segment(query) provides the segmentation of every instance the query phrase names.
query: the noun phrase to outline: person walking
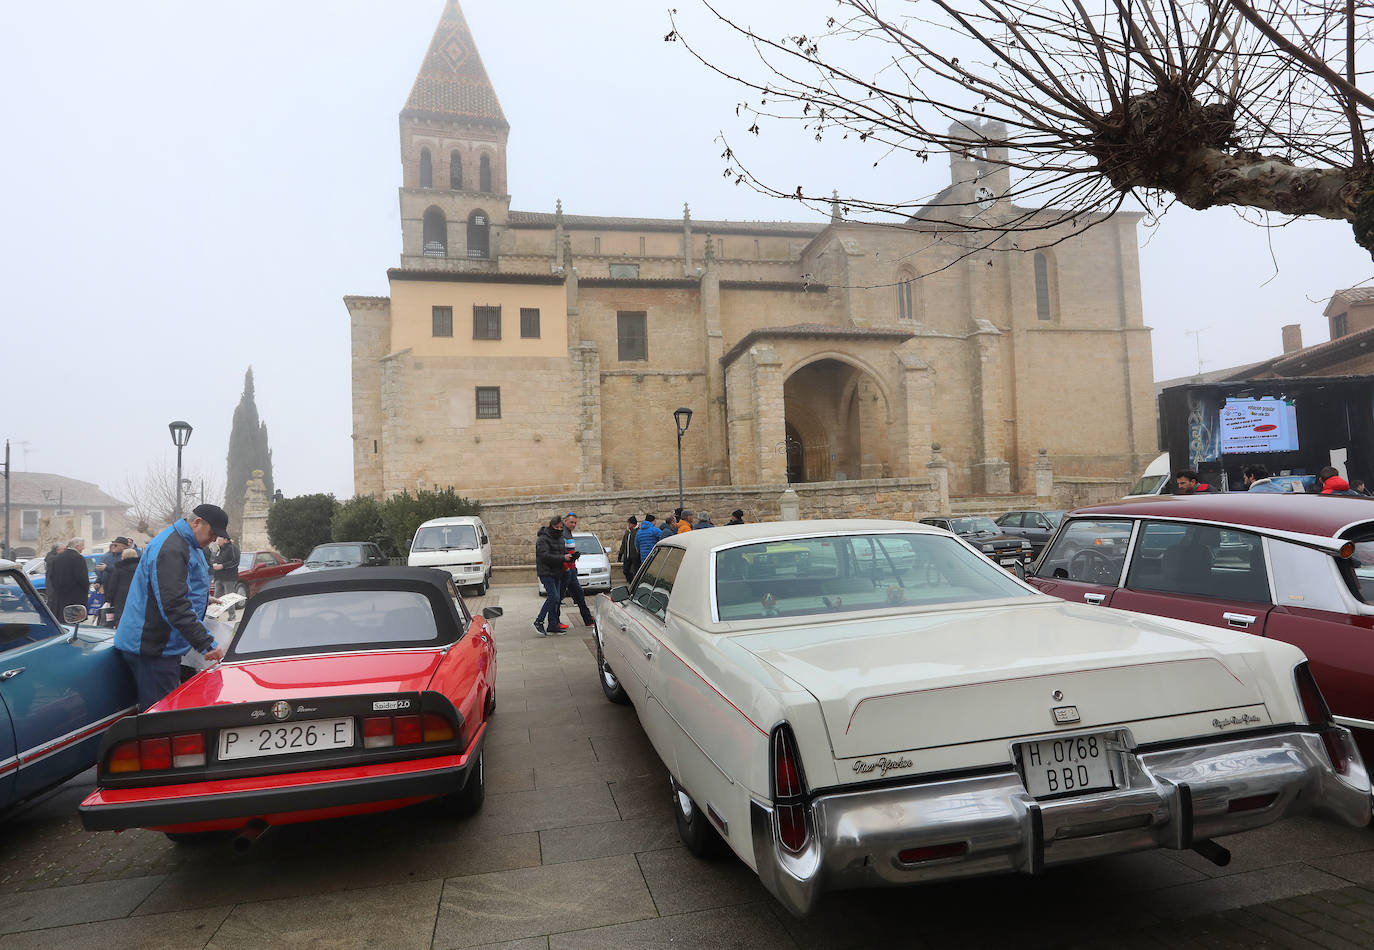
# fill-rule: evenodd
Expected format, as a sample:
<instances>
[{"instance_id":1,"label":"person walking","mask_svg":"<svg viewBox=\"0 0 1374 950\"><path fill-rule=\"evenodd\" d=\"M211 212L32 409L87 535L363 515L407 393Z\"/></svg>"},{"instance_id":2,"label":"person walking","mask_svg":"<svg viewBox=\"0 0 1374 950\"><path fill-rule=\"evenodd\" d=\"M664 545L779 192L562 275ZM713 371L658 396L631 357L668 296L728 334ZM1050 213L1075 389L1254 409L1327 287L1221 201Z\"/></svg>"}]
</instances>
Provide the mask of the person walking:
<instances>
[{"instance_id":1,"label":"person walking","mask_svg":"<svg viewBox=\"0 0 1374 950\"><path fill-rule=\"evenodd\" d=\"M239 547L228 537L219 538L218 549L211 563L214 581L215 597L222 597L237 590L239 583L238 573L240 556Z\"/></svg>"},{"instance_id":2,"label":"person walking","mask_svg":"<svg viewBox=\"0 0 1374 950\"><path fill-rule=\"evenodd\" d=\"M644 520L636 534L635 541L641 565L647 559L654 546L661 537L661 530L656 524L656 516L652 514L646 514Z\"/></svg>"},{"instance_id":3,"label":"person walking","mask_svg":"<svg viewBox=\"0 0 1374 950\"><path fill-rule=\"evenodd\" d=\"M210 596L209 568L201 551L216 537L227 535L228 515L218 506L204 503L194 508L191 514L160 532L146 547L134 573L113 642L135 679L140 711L145 711L179 686L182 659L193 647L211 662L222 659L224 652L203 624Z\"/></svg>"},{"instance_id":4,"label":"person walking","mask_svg":"<svg viewBox=\"0 0 1374 950\"><path fill-rule=\"evenodd\" d=\"M568 512L563 519L563 534L565 550L572 556L565 566L562 597L571 596L580 613L583 624L587 626L594 626L594 618L587 606L584 593L577 573L576 560L581 556L576 547L574 535L579 519L575 512Z\"/></svg>"},{"instance_id":5,"label":"person walking","mask_svg":"<svg viewBox=\"0 0 1374 950\"><path fill-rule=\"evenodd\" d=\"M562 577L565 565L570 559L563 542L563 518L555 515L537 534L535 548L536 571L545 594L545 601L532 625L541 637L551 634L564 635L568 627L560 621L560 611L562 596Z\"/></svg>"},{"instance_id":6,"label":"person walking","mask_svg":"<svg viewBox=\"0 0 1374 950\"><path fill-rule=\"evenodd\" d=\"M60 621L65 607L73 605L85 606L88 602L90 586L88 565L82 553L85 542L80 538L72 538L55 558L47 572L46 589L48 603Z\"/></svg>"},{"instance_id":7,"label":"person walking","mask_svg":"<svg viewBox=\"0 0 1374 950\"><path fill-rule=\"evenodd\" d=\"M639 553L635 541L639 521L632 515L627 518L627 528L623 534L617 556L622 566L622 570L627 584L632 583L640 562Z\"/></svg>"},{"instance_id":8,"label":"person walking","mask_svg":"<svg viewBox=\"0 0 1374 950\"><path fill-rule=\"evenodd\" d=\"M110 606L112 612L110 626L117 626L126 603L134 575L139 565L140 555L134 547L130 546L124 550L119 561L110 573L104 584L105 603Z\"/></svg>"},{"instance_id":9,"label":"person walking","mask_svg":"<svg viewBox=\"0 0 1374 950\"><path fill-rule=\"evenodd\" d=\"M734 525L740 525L744 524L744 512L740 509L736 509L731 514L730 520L726 523L727 526Z\"/></svg>"}]
</instances>

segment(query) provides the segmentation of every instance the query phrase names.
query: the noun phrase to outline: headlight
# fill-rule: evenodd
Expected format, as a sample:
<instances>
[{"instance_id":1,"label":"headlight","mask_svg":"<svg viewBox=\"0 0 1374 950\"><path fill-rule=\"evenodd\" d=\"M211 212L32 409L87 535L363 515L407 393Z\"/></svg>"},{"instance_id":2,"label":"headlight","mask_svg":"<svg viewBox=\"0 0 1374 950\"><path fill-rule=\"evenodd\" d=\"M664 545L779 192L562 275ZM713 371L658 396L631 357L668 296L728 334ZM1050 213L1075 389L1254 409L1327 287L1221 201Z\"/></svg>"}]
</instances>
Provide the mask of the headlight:
<instances>
[{"instance_id":1,"label":"headlight","mask_svg":"<svg viewBox=\"0 0 1374 950\"><path fill-rule=\"evenodd\" d=\"M996 550L995 545L991 544L983 544L980 549L985 553L992 553Z\"/></svg>"}]
</instances>

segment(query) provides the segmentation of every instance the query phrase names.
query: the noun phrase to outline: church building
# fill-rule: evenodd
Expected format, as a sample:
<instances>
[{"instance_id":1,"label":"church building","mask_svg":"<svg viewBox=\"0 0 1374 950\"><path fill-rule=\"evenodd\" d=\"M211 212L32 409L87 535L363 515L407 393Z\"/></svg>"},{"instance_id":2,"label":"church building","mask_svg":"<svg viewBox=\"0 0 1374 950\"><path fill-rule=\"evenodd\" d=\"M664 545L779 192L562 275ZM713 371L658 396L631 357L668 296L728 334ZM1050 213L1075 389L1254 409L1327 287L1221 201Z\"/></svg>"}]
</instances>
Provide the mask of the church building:
<instances>
[{"instance_id":1,"label":"church building","mask_svg":"<svg viewBox=\"0 0 1374 950\"><path fill-rule=\"evenodd\" d=\"M693 410L682 453L686 485L738 487L927 477L934 445L947 462L951 495L991 495L1032 491L1033 468L1044 449L1057 475L1110 480L1134 475L1157 452L1150 331L1143 323L1135 215L1117 214L1075 231L1067 223L1049 231L1042 250L1018 250L1014 234L979 252L988 235L960 228L956 215L1013 216L994 126L968 126L969 150L949 156L950 183L927 212L895 227L846 220L747 222L695 220L685 205L681 217L656 219L513 210L507 159L509 124L457 0L448 1L400 118L402 243L399 266L389 270L389 297L345 297L351 320L355 490L370 495L448 487L478 498L677 488L676 408Z\"/></svg>"}]
</instances>

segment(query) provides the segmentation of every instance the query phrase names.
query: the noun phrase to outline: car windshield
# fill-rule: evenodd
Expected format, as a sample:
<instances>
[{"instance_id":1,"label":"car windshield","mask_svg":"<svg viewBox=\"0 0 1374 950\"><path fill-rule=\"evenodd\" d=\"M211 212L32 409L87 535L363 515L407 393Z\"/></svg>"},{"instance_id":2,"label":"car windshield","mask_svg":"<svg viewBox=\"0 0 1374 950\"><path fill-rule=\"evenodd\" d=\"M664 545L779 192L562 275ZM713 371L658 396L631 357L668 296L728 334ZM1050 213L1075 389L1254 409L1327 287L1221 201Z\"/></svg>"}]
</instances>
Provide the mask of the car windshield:
<instances>
[{"instance_id":1,"label":"car windshield","mask_svg":"<svg viewBox=\"0 0 1374 950\"><path fill-rule=\"evenodd\" d=\"M306 559L306 563L336 563L358 564L365 560L361 545L353 544L329 544L317 546Z\"/></svg>"},{"instance_id":2,"label":"car windshield","mask_svg":"<svg viewBox=\"0 0 1374 950\"><path fill-rule=\"evenodd\" d=\"M604 555L604 549L598 538L591 536L574 536L574 542L576 550L582 554Z\"/></svg>"},{"instance_id":3,"label":"car windshield","mask_svg":"<svg viewBox=\"0 0 1374 950\"><path fill-rule=\"evenodd\" d=\"M15 571L0 572L0 653L45 639L62 631L31 594L22 587Z\"/></svg>"},{"instance_id":4,"label":"car windshield","mask_svg":"<svg viewBox=\"0 0 1374 950\"><path fill-rule=\"evenodd\" d=\"M412 550L417 551L432 551L456 549L476 549L478 545L476 530L472 524L458 524L454 525L433 525L420 528L416 535Z\"/></svg>"},{"instance_id":5,"label":"car windshield","mask_svg":"<svg viewBox=\"0 0 1374 950\"><path fill-rule=\"evenodd\" d=\"M232 645L232 655L239 657L282 652L324 652L402 644L439 643L439 632L429 598L420 592L401 590L338 590L282 597L259 604L249 617Z\"/></svg>"},{"instance_id":6,"label":"car windshield","mask_svg":"<svg viewBox=\"0 0 1374 950\"><path fill-rule=\"evenodd\" d=\"M974 518L956 518L951 521L951 529L954 533L963 535L968 534L976 535L987 534L1000 534L1001 530L991 518L985 517L976 517Z\"/></svg>"},{"instance_id":7,"label":"car windshield","mask_svg":"<svg viewBox=\"0 0 1374 950\"><path fill-rule=\"evenodd\" d=\"M1128 494L1133 495L1151 495L1160 493L1162 487L1169 479L1169 473L1164 474L1144 475L1134 484Z\"/></svg>"},{"instance_id":8,"label":"car windshield","mask_svg":"<svg viewBox=\"0 0 1374 950\"><path fill-rule=\"evenodd\" d=\"M725 622L773 617L832 614L880 608L909 607L1030 596L1029 592L998 567L945 535L893 533L776 540L725 549L715 554L717 617Z\"/></svg>"},{"instance_id":9,"label":"car windshield","mask_svg":"<svg viewBox=\"0 0 1374 950\"><path fill-rule=\"evenodd\" d=\"M254 552L242 552L240 558L238 569L241 572L247 572L253 567Z\"/></svg>"},{"instance_id":10,"label":"car windshield","mask_svg":"<svg viewBox=\"0 0 1374 950\"><path fill-rule=\"evenodd\" d=\"M1066 513L1065 511L1045 511L1041 513L1049 522L1053 527L1058 527Z\"/></svg>"}]
</instances>

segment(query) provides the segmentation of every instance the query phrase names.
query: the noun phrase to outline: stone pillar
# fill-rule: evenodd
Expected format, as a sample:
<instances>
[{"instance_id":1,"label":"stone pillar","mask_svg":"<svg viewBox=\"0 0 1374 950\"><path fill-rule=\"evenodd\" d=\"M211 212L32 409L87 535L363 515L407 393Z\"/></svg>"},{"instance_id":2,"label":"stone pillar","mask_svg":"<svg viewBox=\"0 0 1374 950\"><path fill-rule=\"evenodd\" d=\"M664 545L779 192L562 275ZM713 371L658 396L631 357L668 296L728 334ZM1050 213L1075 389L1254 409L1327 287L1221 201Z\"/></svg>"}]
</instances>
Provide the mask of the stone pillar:
<instances>
[{"instance_id":1,"label":"stone pillar","mask_svg":"<svg viewBox=\"0 0 1374 950\"><path fill-rule=\"evenodd\" d=\"M555 218L555 226L552 251L552 255L556 265L561 260L564 243L564 217L561 199L557 199L556 203Z\"/></svg>"},{"instance_id":2,"label":"stone pillar","mask_svg":"<svg viewBox=\"0 0 1374 950\"><path fill-rule=\"evenodd\" d=\"M690 277L695 276L693 265L693 251L691 221L689 206L684 202L682 245L684 276Z\"/></svg>"},{"instance_id":3,"label":"stone pillar","mask_svg":"<svg viewBox=\"0 0 1374 950\"><path fill-rule=\"evenodd\" d=\"M799 495L789 486L780 496L779 502L782 521L795 521L801 519Z\"/></svg>"},{"instance_id":4,"label":"stone pillar","mask_svg":"<svg viewBox=\"0 0 1374 950\"><path fill-rule=\"evenodd\" d=\"M562 263L566 289L568 342L570 348L580 342L581 338L578 310L579 283L577 269L574 267L570 235L565 235L562 256Z\"/></svg>"},{"instance_id":5,"label":"stone pillar","mask_svg":"<svg viewBox=\"0 0 1374 950\"><path fill-rule=\"evenodd\" d=\"M706 475L708 485L729 485L730 470L729 455L731 442L726 436L726 402L724 370L720 362L724 352L720 310L719 269L713 249L708 240L700 286L700 308L705 334L705 378L707 402L704 422L707 428L707 444L709 453Z\"/></svg>"},{"instance_id":6,"label":"stone pillar","mask_svg":"<svg viewBox=\"0 0 1374 950\"><path fill-rule=\"evenodd\" d=\"M765 484L785 483L786 478L784 382L780 362L772 346L759 345L752 348L749 355L752 365L752 392L754 403L755 450L758 461L759 481Z\"/></svg>"},{"instance_id":7,"label":"stone pillar","mask_svg":"<svg viewBox=\"0 0 1374 950\"><path fill-rule=\"evenodd\" d=\"M600 490L604 483L602 448L602 420L600 398L599 350L592 341L580 341L570 352L573 374L578 386L577 417L578 421L574 437L580 448L580 463L577 487L579 491Z\"/></svg>"},{"instance_id":8,"label":"stone pillar","mask_svg":"<svg viewBox=\"0 0 1374 950\"><path fill-rule=\"evenodd\" d=\"M981 459L973 465L975 492L985 494L1005 494L1011 491L1010 464L999 456L1004 440L1003 435L1005 414L1001 402L1002 377L998 367L998 347L1002 332L985 319L974 319L975 331L971 339L974 346L973 360L974 392L978 427L975 457Z\"/></svg>"},{"instance_id":9,"label":"stone pillar","mask_svg":"<svg viewBox=\"0 0 1374 950\"><path fill-rule=\"evenodd\" d=\"M243 511L239 536L235 541L243 551L272 548L266 525L269 507L269 501L266 491L263 470L254 470L252 478L248 480L245 487Z\"/></svg>"},{"instance_id":10,"label":"stone pillar","mask_svg":"<svg viewBox=\"0 0 1374 950\"><path fill-rule=\"evenodd\" d=\"M949 463L941 454L939 443L932 443L930 460L926 464L937 500L938 508L935 514L940 515L946 514L950 512L949 477Z\"/></svg>"},{"instance_id":11,"label":"stone pillar","mask_svg":"<svg viewBox=\"0 0 1374 950\"><path fill-rule=\"evenodd\" d=\"M750 485L759 483L756 450L757 442L754 425L754 400L752 386L753 377L748 353L733 361L725 372L726 402L726 418L729 446L728 454L730 485Z\"/></svg>"},{"instance_id":12,"label":"stone pillar","mask_svg":"<svg viewBox=\"0 0 1374 950\"><path fill-rule=\"evenodd\" d=\"M918 477L920 467L923 463L924 451L931 441L933 374L929 365L914 352L898 352L895 357L898 363L901 388L898 394L899 403L894 414L900 424L894 427L892 442L894 450L894 475L901 477Z\"/></svg>"},{"instance_id":13,"label":"stone pillar","mask_svg":"<svg viewBox=\"0 0 1374 950\"><path fill-rule=\"evenodd\" d=\"M1033 477L1037 503L1043 507L1047 507L1052 504L1053 488L1053 467L1045 448L1041 448L1033 465Z\"/></svg>"},{"instance_id":14,"label":"stone pillar","mask_svg":"<svg viewBox=\"0 0 1374 950\"><path fill-rule=\"evenodd\" d=\"M382 466L383 448L382 433L384 421L382 402L383 358L390 352L391 319L389 298L344 297L349 312L352 350L351 358L354 485L356 494L381 497L383 492Z\"/></svg>"}]
</instances>

